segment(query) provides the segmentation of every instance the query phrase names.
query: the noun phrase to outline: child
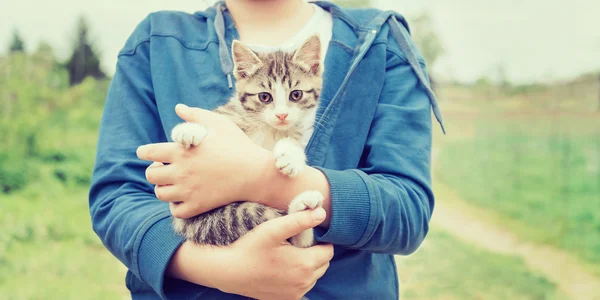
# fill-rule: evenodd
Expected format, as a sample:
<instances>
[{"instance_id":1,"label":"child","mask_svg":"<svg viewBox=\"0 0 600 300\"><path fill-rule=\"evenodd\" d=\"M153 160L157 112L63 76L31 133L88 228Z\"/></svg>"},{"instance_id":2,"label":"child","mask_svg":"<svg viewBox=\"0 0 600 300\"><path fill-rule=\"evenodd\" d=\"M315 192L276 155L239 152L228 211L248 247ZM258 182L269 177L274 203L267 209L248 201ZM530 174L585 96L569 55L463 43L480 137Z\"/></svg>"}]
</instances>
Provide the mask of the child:
<instances>
[{"instance_id":1,"label":"child","mask_svg":"<svg viewBox=\"0 0 600 300\"><path fill-rule=\"evenodd\" d=\"M329 2L308 3L302 0L227 0L194 15L171 12L160 12L149 15L135 30L120 53L116 71L108 95L100 131L96 164L90 194L90 208L94 229L110 251L128 267L126 283L134 299L300 299L399 299L399 289L393 254L408 255L416 250L426 236L434 203L430 177L431 108L441 125L441 118L425 72L423 59L416 49L401 16L375 10L345 10ZM323 42L324 78L313 134L305 147L309 165L295 179L287 179L273 170L272 153L253 144L229 119L209 111L227 102L233 90L231 44L236 38L256 51L293 50L311 34L318 34ZM295 194L306 190L318 190L325 196L322 209L297 213L266 222L227 247L197 246L175 234L171 226L172 217L187 218L236 201L253 201L284 210ZM212 131L194 151L184 151L180 145L168 142L169 131L182 120L201 123ZM314 226L318 246L302 249L288 245L285 239Z\"/></svg>"}]
</instances>

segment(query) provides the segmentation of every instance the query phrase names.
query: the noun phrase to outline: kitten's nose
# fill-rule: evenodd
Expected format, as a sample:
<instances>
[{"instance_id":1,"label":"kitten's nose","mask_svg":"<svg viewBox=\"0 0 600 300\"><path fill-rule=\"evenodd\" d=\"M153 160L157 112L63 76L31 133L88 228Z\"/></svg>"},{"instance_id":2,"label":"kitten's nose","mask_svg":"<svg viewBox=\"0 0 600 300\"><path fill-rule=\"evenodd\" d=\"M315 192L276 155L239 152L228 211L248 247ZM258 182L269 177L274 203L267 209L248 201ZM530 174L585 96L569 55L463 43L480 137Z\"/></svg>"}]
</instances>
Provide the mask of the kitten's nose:
<instances>
[{"instance_id":1,"label":"kitten's nose","mask_svg":"<svg viewBox=\"0 0 600 300\"><path fill-rule=\"evenodd\" d=\"M276 114L276 117L280 120L282 121L286 119L288 115L287 113L282 113L284 114Z\"/></svg>"}]
</instances>

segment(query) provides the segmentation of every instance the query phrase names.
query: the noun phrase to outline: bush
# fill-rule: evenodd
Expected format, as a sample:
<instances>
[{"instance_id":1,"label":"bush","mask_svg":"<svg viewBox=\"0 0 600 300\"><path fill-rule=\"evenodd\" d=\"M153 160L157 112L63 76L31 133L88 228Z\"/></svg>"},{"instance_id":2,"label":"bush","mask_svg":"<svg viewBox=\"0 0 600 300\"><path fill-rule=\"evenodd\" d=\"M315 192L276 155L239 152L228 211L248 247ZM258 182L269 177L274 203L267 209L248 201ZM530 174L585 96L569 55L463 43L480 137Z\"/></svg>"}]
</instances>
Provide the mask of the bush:
<instances>
[{"instance_id":1,"label":"bush","mask_svg":"<svg viewBox=\"0 0 600 300\"><path fill-rule=\"evenodd\" d=\"M75 161L72 161L59 164L54 168L53 174L55 178L61 182L66 185L70 185L87 186L91 183L91 165L81 162Z\"/></svg>"},{"instance_id":2,"label":"bush","mask_svg":"<svg viewBox=\"0 0 600 300\"><path fill-rule=\"evenodd\" d=\"M0 57L0 135L3 144L0 150L0 193L8 193L23 188L37 176L42 175L67 185L89 185L97 132L109 81L98 81L92 78L87 78L79 85L69 88L68 72L54 60L51 48L41 46L37 52L30 56L23 53L12 54L5 57ZM40 172L41 168L48 172Z\"/></svg>"},{"instance_id":3,"label":"bush","mask_svg":"<svg viewBox=\"0 0 600 300\"><path fill-rule=\"evenodd\" d=\"M9 155L5 153L0 153L0 192L4 193L6 194L24 187L34 174L30 169L28 162L25 157L14 155Z\"/></svg>"}]
</instances>

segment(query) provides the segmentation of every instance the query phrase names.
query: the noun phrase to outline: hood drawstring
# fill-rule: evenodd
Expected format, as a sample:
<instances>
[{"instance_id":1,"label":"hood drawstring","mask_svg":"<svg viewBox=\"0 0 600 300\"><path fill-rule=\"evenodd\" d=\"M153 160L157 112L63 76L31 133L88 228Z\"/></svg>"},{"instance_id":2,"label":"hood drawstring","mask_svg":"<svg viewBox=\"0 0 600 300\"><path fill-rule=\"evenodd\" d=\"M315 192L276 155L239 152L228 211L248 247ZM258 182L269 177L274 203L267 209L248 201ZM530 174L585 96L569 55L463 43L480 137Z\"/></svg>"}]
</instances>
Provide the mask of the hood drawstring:
<instances>
[{"instance_id":1,"label":"hood drawstring","mask_svg":"<svg viewBox=\"0 0 600 300\"><path fill-rule=\"evenodd\" d=\"M222 72L227 76L228 83L230 90L233 86L232 81L233 61L229 53L229 50L225 40L225 27L223 13L224 8L222 4L218 4L216 10L216 15L214 21L214 25L218 39L219 45L219 54Z\"/></svg>"},{"instance_id":2,"label":"hood drawstring","mask_svg":"<svg viewBox=\"0 0 600 300\"><path fill-rule=\"evenodd\" d=\"M430 86L429 82L426 78L425 74L418 61L415 53L409 44L406 30L405 30L403 26L400 26L397 20L393 15L387 21L390 27L392 34L396 40L402 52L405 54L408 61L424 88L426 93L429 97L434 115L441 127L443 133L447 134L444 126L441 112L438 105L436 96Z\"/></svg>"}]
</instances>

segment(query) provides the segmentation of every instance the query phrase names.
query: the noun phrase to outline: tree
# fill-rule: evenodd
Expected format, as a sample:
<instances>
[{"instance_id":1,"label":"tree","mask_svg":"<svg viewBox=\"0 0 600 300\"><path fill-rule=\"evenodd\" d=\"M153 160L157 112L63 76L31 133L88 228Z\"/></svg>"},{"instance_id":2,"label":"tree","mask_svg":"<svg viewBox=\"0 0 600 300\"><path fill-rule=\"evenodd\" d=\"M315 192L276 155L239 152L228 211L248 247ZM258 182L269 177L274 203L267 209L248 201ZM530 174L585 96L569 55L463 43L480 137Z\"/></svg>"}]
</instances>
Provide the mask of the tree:
<instances>
[{"instance_id":1,"label":"tree","mask_svg":"<svg viewBox=\"0 0 600 300\"><path fill-rule=\"evenodd\" d=\"M421 13L410 20L411 35L414 41L424 58L430 70L444 53L443 47L432 21L430 14L426 13ZM432 88L434 88L434 80L431 71L429 73Z\"/></svg>"},{"instance_id":2,"label":"tree","mask_svg":"<svg viewBox=\"0 0 600 300\"><path fill-rule=\"evenodd\" d=\"M73 52L66 64L69 74L70 85L75 85L83 81L86 77L91 76L98 79L107 77L100 68L100 62L95 50L94 47L89 40L89 25L84 17L80 17L77 24L77 33Z\"/></svg>"},{"instance_id":3,"label":"tree","mask_svg":"<svg viewBox=\"0 0 600 300\"><path fill-rule=\"evenodd\" d=\"M37 49L33 52L32 57L38 65L39 64L46 64L46 65L55 63L54 52L54 51L50 45L50 44L45 41L41 41L38 45Z\"/></svg>"},{"instance_id":4,"label":"tree","mask_svg":"<svg viewBox=\"0 0 600 300\"><path fill-rule=\"evenodd\" d=\"M432 67L441 55L443 55L444 50L433 24L431 16L427 13L423 13L410 20L411 35L415 43L419 49L430 69ZM372 0L335 0L334 2L341 6L352 7L370 7L373 5ZM428 75L430 80L432 89L435 89L433 76L432 76L430 71Z\"/></svg>"},{"instance_id":5,"label":"tree","mask_svg":"<svg viewBox=\"0 0 600 300\"><path fill-rule=\"evenodd\" d=\"M9 48L9 52L13 53L18 52L25 52L25 47L24 42L19 33L18 30L14 30L12 40Z\"/></svg>"},{"instance_id":6,"label":"tree","mask_svg":"<svg viewBox=\"0 0 600 300\"><path fill-rule=\"evenodd\" d=\"M371 0L336 0L335 3L341 6L348 7L371 7L372 5Z\"/></svg>"},{"instance_id":7,"label":"tree","mask_svg":"<svg viewBox=\"0 0 600 300\"><path fill-rule=\"evenodd\" d=\"M501 64L497 66L496 73L496 79L498 84L502 90L504 92L505 92L509 91L512 85L508 77L506 69L504 65Z\"/></svg>"}]
</instances>

